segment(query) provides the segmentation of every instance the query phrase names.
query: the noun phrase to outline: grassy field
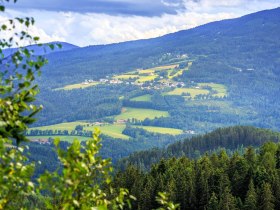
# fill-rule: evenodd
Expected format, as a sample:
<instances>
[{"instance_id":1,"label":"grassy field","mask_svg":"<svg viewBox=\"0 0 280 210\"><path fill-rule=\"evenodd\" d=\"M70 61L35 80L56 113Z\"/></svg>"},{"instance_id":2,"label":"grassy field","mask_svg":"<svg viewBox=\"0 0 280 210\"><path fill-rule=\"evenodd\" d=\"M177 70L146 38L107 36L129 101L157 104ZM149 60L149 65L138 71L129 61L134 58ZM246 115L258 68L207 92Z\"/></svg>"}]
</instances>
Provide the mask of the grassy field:
<instances>
[{"instance_id":1,"label":"grassy field","mask_svg":"<svg viewBox=\"0 0 280 210\"><path fill-rule=\"evenodd\" d=\"M77 125L82 125L84 126L88 124L89 123L77 121L76 122L72 122L56 124L47 126L43 126L39 127L31 128L29 130L39 129L40 130L66 130L70 131L74 130Z\"/></svg>"},{"instance_id":2,"label":"grassy field","mask_svg":"<svg viewBox=\"0 0 280 210\"><path fill-rule=\"evenodd\" d=\"M177 65L179 64L174 64L170 65L166 65L152 68L151 69L156 71L163 70L173 69L179 66Z\"/></svg>"},{"instance_id":3,"label":"grassy field","mask_svg":"<svg viewBox=\"0 0 280 210\"><path fill-rule=\"evenodd\" d=\"M170 72L169 70L168 78L171 79L182 76L182 75L184 71L188 71L191 66L192 66L192 62L188 62L188 66L185 68L177 71L174 75L170 76Z\"/></svg>"},{"instance_id":4,"label":"grassy field","mask_svg":"<svg viewBox=\"0 0 280 210\"><path fill-rule=\"evenodd\" d=\"M58 88L55 90L70 90L82 88L82 89L85 88L98 85L100 83L98 82L92 82L94 83L84 84L82 83L69 85L65 86L62 88Z\"/></svg>"},{"instance_id":5,"label":"grassy field","mask_svg":"<svg viewBox=\"0 0 280 210\"><path fill-rule=\"evenodd\" d=\"M199 101L193 100L195 101L189 101L188 100L187 105L194 106L206 106L210 107L219 108L218 112L229 114L239 115L242 116L247 114L249 110L245 109L241 107L239 107L233 106L231 102L224 101L210 100L197 100ZM208 110L211 111L211 109Z\"/></svg>"},{"instance_id":6,"label":"grassy field","mask_svg":"<svg viewBox=\"0 0 280 210\"><path fill-rule=\"evenodd\" d=\"M175 88L174 90L167 93L167 95L182 95L184 93L189 93L193 99L196 95L203 94L209 94L209 91L204 89L188 88Z\"/></svg>"},{"instance_id":7,"label":"grassy field","mask_svg":"<svg viewBox=\"0 0 280 210\"><path fill-rule=\"evenodd\" d=\"M123 130L125 129L125 125L123 124L112 124L108 125L100 126L96 126L94 127L98 127L101 131L102 134L115 138L119 138L121 139L128 140L130 137L126 135L122 134Z\"/></svg>"},{"instance_id":8,"label":"grassy field","mask_svg":"<svg viewBox=\"0 0 280 210\"><path fill-rule=\"evenodd\" d=\"M222 97L226 96L227 94L227 90L226 86L222 85L223 84L209 83L199 83L198 85L202 87L204 86L208 86L213 87L211 88L219 93L213 95L213 96Z\"/></svg>"},{"instance_id":9,"label":"grassy field","mask_svg":"<svg viewBox=\"0 0 280 210\"><path fill-rule=\"evenodd\" d=\"M155 73L155 70L153 69L146 69L144 70L138 70L138 72L140 75L143 74L148 74Z\"/></svg>"},{"instance_id":10,"label":"grassy field","mask_svg":"<svg viewBox=\"0 0 280 210\"><path fill-rule=\"evenodd\" d=\"M163 134L176 135L183 134L183 130L171 128L158 127L148 126L132 126L136 128L141 128L149 132L151 132Z\"/></svg>"},{"instance_id":11,"label":"grassy field","mask_svg":"<svg viewBox=\"0 0 280 210\"><path fill-rule=\"evenodd\" d=\"M144 95L132 98L132 99L129 100L133 101L140 101L151 102L152 96L148 94Z\"/></svg>"},{"instance_id":12,"label":"grassy field","mask_svg":"<svg viewBox=\"0 0 280 210\"><path fill-rule=\"evenodd\" d=\"M131 108L123 108L122 112L121 114L116 116L115 119L115 120L119 120L121 119L125 120L134 118L138 120L143 120L146 118L153 119L157 117L167 117L169 116L168 112L164 111L155 110L151 109L147 109Z\"/></svg>"},{"instance_id":13,"label":"grassy field","mask_svg":"<svg viewBox=\"0 0 280 210\"><path fill-rule=\"evenodd\" d=\"M54 138L58 138L62 141L73 142L74 139L77 139L81 141L85 141L89 139L89 137L77 136L28 136L28 139L32 140L35 139L43 139Z\"/></svg>"},{"instance_id":14,"label":"grassy field","mask_svg":"<svg viewBox=\"0 0 280 210\"><path fill-rule=\"evenodd\" d=\"M79 121L75 122L63 123L47 126L45 126L33 128L29 129L31 130L35 129L44 130L66 130L70 131L74 130L77 125L81 125L85 127L82 129L89 131L94 131L94 128L100 128L102 134L115 138L128 139L130 137L122 134L123 129L124 131L125 125L121 124L107 124L99 126L94 125L90 123L84 122L80 122Z\"/></svg>"},{"instance_id":15,"label":"grassy field","mask_svg":"<svg viewBox=\"0 0 280 210\"><path fill-rule=\"evenodd\" d=\"M181 76L183 74L184 70L178 70L175 74L171 76L169 71L168 79L169 77L169 79L173 79L173 78Z\"/></svg>"},{"instance_id":16,"label":"grassy field","mask_svg":"<svg viewBox=\"0 0 280 210\"><path fill-rule=\"evenodd\" d=\"M135 81L141 83L142 83L154 80L155 79L159 76L157 75L150 75L146 76L140 76L138 80Z\"/></svg>"}]
</instances>

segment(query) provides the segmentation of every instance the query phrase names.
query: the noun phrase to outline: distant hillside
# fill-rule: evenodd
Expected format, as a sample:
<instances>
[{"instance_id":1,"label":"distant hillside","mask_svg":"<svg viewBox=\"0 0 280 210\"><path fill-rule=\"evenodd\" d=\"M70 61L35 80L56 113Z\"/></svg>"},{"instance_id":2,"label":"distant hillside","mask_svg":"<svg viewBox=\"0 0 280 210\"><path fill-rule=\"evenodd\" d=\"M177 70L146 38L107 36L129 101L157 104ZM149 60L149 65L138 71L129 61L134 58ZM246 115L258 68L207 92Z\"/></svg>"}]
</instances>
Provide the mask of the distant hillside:
<instances>
[{"instance_id":1,"label":"distant hillside","mask_svg":"<svg viewBox=\"0 0 280 210\"><path fill-rule=\"evenodd\" d=\"M27 46L26 48L30 50L33 50L35 55L46 55L50 53L60 52L64 52L70 50L76 49L79 48L78 46L64 42L50 42L52 43L43 44L42 46L34 45ZM3 50L3 53L5 57L6 57L14 53L17 49L18 48L9 48L11 49L7 49ZM48 47L47 44L54 44L54 48L53 50ZM60 48L56 45L59 44L63 47Z\"/></svg>"},{"instance_id":2,"label":"distant hillside","mask_svg":"<svg viewBox=\"0 0 280 210\"><path fill-rule=\"evenodd\" d=\"M152 39L142 40L106 45L92 46L48 54L49 64L44 67L41 77L37 80L40 85L41 92L38 98L45 108L44 119L44 124L60 123L64 121L87 120L93 120L98 121L102 118L112 116L120 113L123 106L133 104L122 98L129 99L134 94L138 96L148 94L153 95L152 106L157 103L159 107L167 109L170 115L170 119L161 119L146 123L147 126L156 126L198 131L209 131L219 127L240 124L252 125L259 127L276 129L280 127L279 119L280 115L280 72L280 8L251 14L240 18L215 22L194 28ZM225 88L227 97L223 99L212 98L204 100L205 96L201 95L202 100L186 100L186 93L178 91L176 96L169 97L169 93L163 92L160 87L157 91L141 92L136 86L98 85L99 79L110 78L121 78L125 72L136 75L132 72L138 69L147 69L153 67L167 66L173 64L180 65L181 64L192 63L187 71L183 71L174 81L183 83L188 87L196 88L194 84L205 83L221 84ZM165 78L160 73L150 72L150 77ZM85 87L89 80L94 82L90 83L90 88L76 89L72 90L71 87ZM88 113L92 113L92 106L100 109L94 117ZM133 107L144 108L143 103L137 102ZM67 93L63 92L64 87L68 87ZM173 73L167 70L167 75ZM75 99L71 104L68 102ZM107 111L110 106L111 112ZM103 100L106 95L107 100Z\"/></svg>"},{"instance_id":3,"label":"distant hillside","mask_svg":"<svg viewBox=\"0 0 280 210\"><path fill-rule=\"evenodd\" d=\"M215 22L187 30L152 39L135 41L106 45L92 46L60 52L51 53L47 55L48 63L42 70L42 75L37 81L40 87L40 93L37 98L39 104L43 104L44 108L39 114L36 126L59 124L65 122L71 122L84 121L92 123L107 123L112 124L122 119L122 129L118 129L118 135L128 135L140 141L142 130L135 130L137 126L156 130L168 128L179 129L182 135L189 135L209 132L219 127L225 127L237 125L249 125L276 130L280 129L280 73L280 8L251 14L240 18ZM158 111L165 113L154 117L147 113L154 112ZM158 138L158 145L166 147L166 142ZM145 101L132 101L136 98L143 100L146 95ZM126 129L125 123L132 126ZM145 137L150 136L145 133Z\"/></svg>"},{"instance_id":4,"label":"distant hillside","mask_svg":"<svg viewBox=\"0 0 280 210\"><path fill-rule=\"evenodd\" d=\"M242 147L247 147L249 146L258 147L268 141L279 142L280 138L280 133L271 131L266 129L262 129L248 126L234 126L236 127L220 128L208 134L202 135L188 139L183 140L170 145L164 149L153 149L145 151L137 152L132 154L127 158L122 159L120 162L120 167L125 168L126 166L131 164L136 165L143 169L148 169L153 164L159 162L163 158L180 157L185 156L190 158L194 158L207 152L212 152L221 148L223 148L231 150L235 150Z\"/></svg>"},{"instance_id":5,"label":"distant hillside","mask_svg":"<svg viewBox=\"0 0 280 210\"><path fill-rule=\"evenodd\" d=\"M117 73L126 71L137 68L149 67L167 62L163 59L167 52L174 55L187 54L197 60L188 76L192 78L207 78L209 73L214 75L218 81L225 79L231 82L231 75L239 77L241 75L239 70L255 69L253 74L269 76L278 78L280 45L280 8L277 9L264 11L249 15L240 18L215 22L194 28L152 39L133 41L115 44L85 47L66 52L62 52L55 55L51 54L47 57L50 61L43 75L52 79L51 85L57 85L58 81L54 79L58 77L63 79L63 83L67 84L82 81L88 77L99 78L111 73ZM210 68L204 69L201 68L202 63ZM224 77L225 73L229 76Z\"/></svg>"}]
</instances>

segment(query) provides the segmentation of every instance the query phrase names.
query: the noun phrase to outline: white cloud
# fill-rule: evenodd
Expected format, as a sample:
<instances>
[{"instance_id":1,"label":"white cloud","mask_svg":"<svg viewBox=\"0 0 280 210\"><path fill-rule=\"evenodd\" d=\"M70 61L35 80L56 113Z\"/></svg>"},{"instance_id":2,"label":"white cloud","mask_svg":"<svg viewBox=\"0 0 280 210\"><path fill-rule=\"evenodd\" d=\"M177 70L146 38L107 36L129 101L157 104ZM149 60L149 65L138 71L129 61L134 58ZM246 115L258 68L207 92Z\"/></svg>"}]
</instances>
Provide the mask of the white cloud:
<instances>
[{"instance_id":1,"label":"white cloud","mask_svg":"<svg viewBox=\"0 0 280 210\"><path fill-rule=\"evenodd\" d=\"M277 7L277 2L272 0L268 1L254 0L230 0L232 1L224 0L199 0L195 1L191 0L183 0L186 9L178 11L178 14L165 14L161 16L152 17L138 16L117 16L106 14L94 13L84 14L72 12L60 12L37 10L30 10L23 12L12 10L8 10L8 16L33 16L36 20L36 26L32 28L32 33L38 34L43 42L56 41L66 41L81 46L113 43L155 37L185 29L187 29L213 21L237 17L246 14L260 10Z\"/></svg>"}]
</instances>

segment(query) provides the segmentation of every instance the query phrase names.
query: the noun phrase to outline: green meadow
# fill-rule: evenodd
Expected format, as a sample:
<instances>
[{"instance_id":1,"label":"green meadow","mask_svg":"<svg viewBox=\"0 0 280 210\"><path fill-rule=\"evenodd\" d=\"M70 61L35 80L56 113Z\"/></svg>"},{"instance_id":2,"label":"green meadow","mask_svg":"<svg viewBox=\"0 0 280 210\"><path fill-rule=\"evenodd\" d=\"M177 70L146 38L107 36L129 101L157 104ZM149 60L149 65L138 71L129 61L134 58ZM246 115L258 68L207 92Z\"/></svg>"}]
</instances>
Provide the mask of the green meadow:
<instances>
[{"instance_id":1,"label":"green meadow","mask_svg":"<svg viewBox=\"0 0 280 210\"><path fill-rule=\"evenodd\" d=\"M126 120L134 118L138 120L143 120L147 118L152 119L156 118L157 117L167 117L169 116L168 112L164 111L155 110L151 109L147 109L133 108L124 107L121 114L116 116L115 119L116 120L122 120L120 119Z\"/></svg>"},{"instance_id":2,"label":"green meadow","mask_svg":"<svg viewBox=\"0 0 280 210\"><path fill-rule=\"evenodd\" d=\"M227 90L226 86L225 86L221 84L211 83L198 83L198 85L202 87L204 86L208 86L212 88L214 90L218 92L217 94L213 94L213 96L220 97L228 96L227 95Z\"/></svg>"},{"instance_id":3,"label":"green meadow","mask_svg":"<svg viewBox=\"0 0 280 210\"><path fill-rule=\"evenodd\" d=\"M209 91L204 89L188 88L175 88L175 89L165 94L170 95L181 95L185 93L189 93L193 99L196 95L205 94L209 94Z\"/></svg>"},{"instance_id":4,"label":"green meadow","mask_svg":"<svg viewBox=\"0 0 280 210\"><path fill-rule=\"evenodd\" d=\"M149 82L147 81L152 81L158 77L158 75L152 75L142 76L142 75L138 77L140 78L136 80L136 82L140 83Z\"/></svg>"},{"instance_id":5,"label":"green meadow","mask_svg":"<svg viewBox=\"0 0 280 210\"><path fill-rule=\"evenodd\" d=\"M132 99L129 100L133 101L140 101L151 102L152 100L152 96L149 94L145 94L147 95L144 95L132 98Z\"/></svg>"},{"instance_id":6,"label":"green meadow","mask_svg":"<svg viewBox=\"0 0 280 210\"><path fill-rule=\"evenodd\" d=\"M99 84L99 82L93 82L91 83L86 84L82 83L74 84L65 86L62 88L58 88L54 90L70 90L82 88L82 89L87 88L93 86L95 86Z\"/></svg>"},{"instance_id":7,"label":"green meadow","mask_svg":"<svg viewBox=\"0 0 280 210\"><path fill-rule=\"evenodd\" d=\"M137 128L141 128L149 132L164 134L175 135L183 134L183 130L171 128L160 127L148 126L131 126Z\"/></svg>"},{"instance_id":8,"label":"green meadow","mask_svg":"<svg viewBox=\"0 0 280 210\"><path fill-rule=\"evenodd\" d=\"M46 126L31 128L30 130L38 129L39 130L66 130L70 131L74 130L77 125L82 125L83 127L84 125L83 130L90 131L94 131L94 128L98 128L100 129L102 134L109 136L113 138L129 139L129 136L123 135L122 133L125 128L125 125L123 124L110 124L98 125L94 125L91 123L77 121L77 122L62 123L48 126Z\"/></svg>"},{"instance_id":9,"label":"green meadow","mask_svg":"<svg viewBox=\"0 0 280 210\"><path fill-rule=\"evenodd\" d=\"M61 136L57 135L55 136L28 136L27 135L28 139L32 140L39 139L46 139L51 138L55 139L53 138L58 138L62 141L72 142L76 139L78 139L80 141L85 141L89 139L89 137L79 136Z\"/></svg>"}]
</instances>

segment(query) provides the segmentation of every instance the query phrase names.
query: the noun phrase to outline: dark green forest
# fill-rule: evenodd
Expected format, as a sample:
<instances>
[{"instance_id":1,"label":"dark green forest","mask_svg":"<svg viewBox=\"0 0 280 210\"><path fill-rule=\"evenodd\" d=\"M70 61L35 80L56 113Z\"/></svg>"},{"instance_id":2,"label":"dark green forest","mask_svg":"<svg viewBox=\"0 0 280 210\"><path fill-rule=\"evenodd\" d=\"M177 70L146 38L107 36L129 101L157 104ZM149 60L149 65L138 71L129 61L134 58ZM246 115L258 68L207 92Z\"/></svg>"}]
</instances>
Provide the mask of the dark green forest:
<instances>
[{"instance_id":1,"label":"dark green forest","mask_svg":"<svg viewBox=\"0 0 280 210\"><path fill-rule=\"evenodd\" d=\"M115 187L126 187L132 194L138 198L133 204L133 209L153 209L158 207L158 203L154 202L157 192L165 190L169 195L172 201L180 204L180 209L201 210L207 209L211 210L238 209L267 210L280 209L280 147L279 143L267 142L258 149L258 153L253 147L246 148L243 155L236 152L229 156L224 149L217 153L203 155L197 159L192 159L185 157L164 159L153 165L149 171L145 172L132 165L128 166L123 172L119 172L115 177L113 182Z\"/></svg>"},{"instance_id":2,"label":"dark green forest","mask_svg":"<svg viewBox=\"0 0 280 210\"><path fill-rule=\"evenodd\" d=\"M206 153L213 153L218 151L222 149L226 150L230 154L236 151L243 153L245 148L249 146L256 148L260 147L264 143L269 141L274 142L279 142L280 138L280 133L269 130L263 129L247 126L234 126L236 127L220 128L204 135L194 137L179 141L170 145L163 149L157 148L152 149L144 151L136 152L130 155L130 156L119 161L119 167L124 168L131 164L135 165L142 170L146 170L150 169L151 165L158 162L163 158L179 157L198 158Z\"/></svg>"}]
</instances>

